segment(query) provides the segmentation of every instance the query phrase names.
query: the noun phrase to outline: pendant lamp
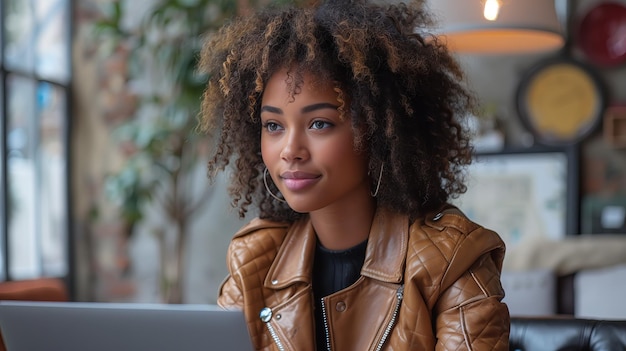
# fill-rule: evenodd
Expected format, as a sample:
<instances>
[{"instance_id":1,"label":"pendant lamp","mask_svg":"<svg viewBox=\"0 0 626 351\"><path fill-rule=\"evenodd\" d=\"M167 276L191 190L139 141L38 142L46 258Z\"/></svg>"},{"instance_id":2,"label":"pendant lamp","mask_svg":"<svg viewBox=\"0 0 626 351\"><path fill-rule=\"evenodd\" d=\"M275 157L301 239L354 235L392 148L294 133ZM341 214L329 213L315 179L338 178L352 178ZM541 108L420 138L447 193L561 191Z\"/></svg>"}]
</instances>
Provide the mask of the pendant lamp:
<instances>
[{"instance_id":1,"label":"pendant lamp","mask_svg":"<svg viewBox=\"0 0 626 351\"><path fill-rule=\"evenodd\" d=\"M564 46L565 41L554 0L428 0L427 3L438 24L433 33L444 41L452 51L462 53L493 54L513 54L535 52L545 52L559 49Z\"/></svg>"}]
</instances>

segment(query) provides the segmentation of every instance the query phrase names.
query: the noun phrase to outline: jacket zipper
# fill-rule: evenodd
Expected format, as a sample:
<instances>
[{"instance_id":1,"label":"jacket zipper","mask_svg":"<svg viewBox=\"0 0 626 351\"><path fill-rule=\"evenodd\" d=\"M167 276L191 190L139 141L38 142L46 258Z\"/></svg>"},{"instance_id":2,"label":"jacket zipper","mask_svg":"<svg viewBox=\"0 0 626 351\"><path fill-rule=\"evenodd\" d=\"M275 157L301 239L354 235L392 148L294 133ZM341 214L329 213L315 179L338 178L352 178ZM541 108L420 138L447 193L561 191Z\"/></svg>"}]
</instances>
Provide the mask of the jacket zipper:
<instances>
[{"instance_id":1,"label":"jacket zipper","mask_svg":"<svg viewBox=\"0 0 626 351\"><path fill-rule=\"evenodd\" d=\"M260 315L261 320L265 323L269 331L272 338L279 350L280 351L285 351L285 349L281 342L279 337L274 328L270 323L273 314L271 308L267 307L266 307L261 310Z\"/></svg>"},{"instance_id":2,"label":"jacket zipper","mask_svg":"<svg viewBox=\"0 0 626 351\"><path fill-rule=\"evenodd\" d=\"M382 337L377 346L375 351L381 351L394 326L396 322L398 313L402 302L403 296L404 285L401 285L398 289L396 293L397 298L396 303L392 317L386 327ZM324 299L321 299L321 303L323 320L325 332L326 341L326 345L327 351L332 351L330 346L330 342L329 329L327 322L327 317Z\"/></svg>"},{"instance_id":3,"label":"jacket zipper","mask_svg":"<svg viewBox=\"0 0 626 351\"><path fill-rule=\"evenodd\" d=\"M324 299L322 297L321 301L321 305L323 320L324 328L325 332L326 346L327 351L332 351L330 346L330 342L329 329L327 322L327 317Z\"/></svg>"},{"instance_id":4,"label":"jacket zipper","mask_svg":"<svg viewBox=\"0 0 626 351\"><path fill-rule=\"evenodd\" d=\"M384 345L394 326L396 322L398 313L402 302L403 296L404 285L401 285L398 289L396 293L397 299L395 308L391 319L386 328L380 341L377 346L376 351L380 351Z\"/></svg>"}]
</instances>

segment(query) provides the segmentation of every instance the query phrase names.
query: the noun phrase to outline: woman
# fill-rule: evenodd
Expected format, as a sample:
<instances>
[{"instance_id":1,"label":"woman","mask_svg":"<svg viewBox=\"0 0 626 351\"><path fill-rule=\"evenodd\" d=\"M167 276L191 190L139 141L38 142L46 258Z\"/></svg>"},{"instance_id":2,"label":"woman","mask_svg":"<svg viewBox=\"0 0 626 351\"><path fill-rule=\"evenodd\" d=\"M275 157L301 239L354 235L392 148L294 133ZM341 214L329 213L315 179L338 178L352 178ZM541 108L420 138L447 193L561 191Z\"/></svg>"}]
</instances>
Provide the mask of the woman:
<instances>
[{"instance_id":1,"label":"woman","mask_svg":"<svg viewBox=\"0 0 626 351\"><path fill-rule=\"evenodd\" d=\"M471 94L459 83L464 75L443 44L418 30L431 23L421 4L380 6L357 1L338 1L314 6L272 8L229 23L205 45L200 66L209 77L201 118L202 129L217 132L215 154L209 164L209 175L235 161L230 192L242 218L251 206L259 217L236 233L228 249L229 275L220 289L218 303L228 309L243 309L254 346L259 350L508 350L509 316L499 278L505 246L497 234L469 221L458 209L448 204L450 198L464 191L463 168L471 162L472 149L460 119L473 109Z\"/></svg>"}]
</instances>

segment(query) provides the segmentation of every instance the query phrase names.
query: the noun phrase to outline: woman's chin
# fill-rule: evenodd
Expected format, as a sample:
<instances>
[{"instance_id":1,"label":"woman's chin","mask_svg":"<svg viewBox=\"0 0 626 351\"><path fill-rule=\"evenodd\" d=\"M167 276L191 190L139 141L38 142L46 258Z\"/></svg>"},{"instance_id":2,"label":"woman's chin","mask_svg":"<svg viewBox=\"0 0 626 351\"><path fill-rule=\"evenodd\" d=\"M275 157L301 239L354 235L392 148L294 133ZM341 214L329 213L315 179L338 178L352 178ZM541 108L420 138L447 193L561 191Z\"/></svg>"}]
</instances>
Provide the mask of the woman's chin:
<instances>
[{"instance_id":1,"label":"woman's chin","mask_svg":"<svg viewBox=\"0 0 626 351\"><path fill-rule=\"evenodd\" d=\"M310 200L306 200L287 197L286 196L286 201L289 207L294 211L300 213L308 213L313 211L318 208L310 205L312 205L312 204Z\"/></svg>"}]
</instances>

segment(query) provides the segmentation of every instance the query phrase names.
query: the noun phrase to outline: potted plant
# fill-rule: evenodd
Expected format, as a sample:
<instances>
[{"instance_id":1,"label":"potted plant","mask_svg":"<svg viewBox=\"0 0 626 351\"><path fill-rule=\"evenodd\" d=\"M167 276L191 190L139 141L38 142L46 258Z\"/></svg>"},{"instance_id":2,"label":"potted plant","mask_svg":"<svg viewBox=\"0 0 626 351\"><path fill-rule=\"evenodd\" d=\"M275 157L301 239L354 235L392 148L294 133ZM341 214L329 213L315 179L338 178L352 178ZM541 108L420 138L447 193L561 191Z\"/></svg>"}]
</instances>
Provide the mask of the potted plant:
<instances>
[{"instance_id":1,"label":"potted plant","mask_svg":"<svg viewBox=\"0 0 626 351\"><path fill-rule=\"evenodd\" d=\"M144 219L147 205L156 207L172 225L153 229L160 246L160 290L163 301L170 303L183 303L184 260L187 243L189 221L210 195L210 188L196 189L188 187L194 169L203 159L203 151L206 147L206 138L194 132L205 78L196 73L196 63L204 37L223 24L226 19L236 14L239 4L233 1L219 0L155 0L143 17L128 12L129 0L115 0L108 4L106 16L96 24L97 32L110 51L126 52L128 59L127 85L136 97L137 104L132 118L121 122L115 131L120 148L125 155L125 163L119 170L106 178L105 192L118 205L128 236L132 236L136 224ZM124 25L130 17L142 18L136 26Z\"/></svg>"}]
</instances>

